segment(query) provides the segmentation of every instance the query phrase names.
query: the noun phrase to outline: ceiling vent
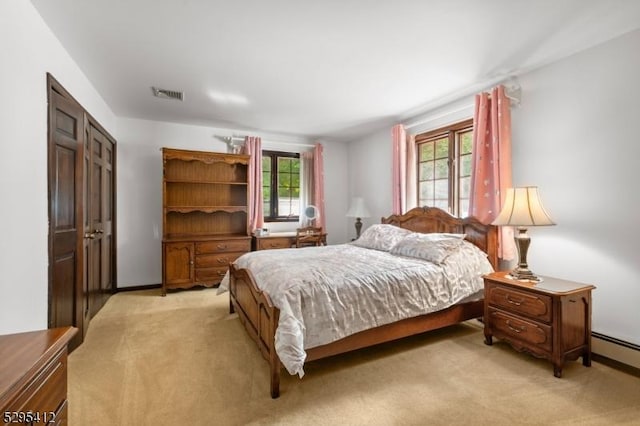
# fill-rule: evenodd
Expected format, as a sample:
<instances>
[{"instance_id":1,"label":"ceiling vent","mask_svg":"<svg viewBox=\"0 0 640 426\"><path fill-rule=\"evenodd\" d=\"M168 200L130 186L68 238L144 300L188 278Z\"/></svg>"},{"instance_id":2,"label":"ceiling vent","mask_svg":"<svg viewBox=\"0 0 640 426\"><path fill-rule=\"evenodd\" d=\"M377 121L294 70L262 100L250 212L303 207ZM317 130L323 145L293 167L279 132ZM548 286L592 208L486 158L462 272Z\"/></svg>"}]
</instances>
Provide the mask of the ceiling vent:
<instances>
[{"instance_id":1,"label":"ceiling vent","mask_svg":"<svg viewBox=\"0 0 640 426\"><path fill-rule=\"evenodd\" d=\"M184 100L184 92L170 90L158 88L156 87L152 87L153 92L154 96L164 99L172 99L182 101Z\"/></svg>"}]
</instances>

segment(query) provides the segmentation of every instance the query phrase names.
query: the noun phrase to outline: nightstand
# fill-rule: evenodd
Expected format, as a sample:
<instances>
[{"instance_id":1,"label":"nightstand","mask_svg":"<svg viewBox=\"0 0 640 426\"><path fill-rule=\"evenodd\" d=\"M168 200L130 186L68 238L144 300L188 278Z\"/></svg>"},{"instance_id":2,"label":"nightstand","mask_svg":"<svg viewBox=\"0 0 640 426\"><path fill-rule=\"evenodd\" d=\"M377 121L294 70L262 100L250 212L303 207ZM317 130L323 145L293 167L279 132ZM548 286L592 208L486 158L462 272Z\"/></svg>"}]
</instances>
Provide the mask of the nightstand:
<instances>
[{"instance_id":1,"label":"nightstand","mask_svg":"<svg viewBox=\"0 0 640 426\"><path fill-rule=\"evenodd\" d=\"M507 278L508 272L497 272L484 276L484 326L485 344L491 345L494 336L508 343L517 351L530 353L534 356L547 359L553 363L555 376L561 378L564 362L582 357L583 366L591 366L591 291L596 288L592 285L579 283L543 276L541 282L526 282Z\"/></svg>"}]
</instances>

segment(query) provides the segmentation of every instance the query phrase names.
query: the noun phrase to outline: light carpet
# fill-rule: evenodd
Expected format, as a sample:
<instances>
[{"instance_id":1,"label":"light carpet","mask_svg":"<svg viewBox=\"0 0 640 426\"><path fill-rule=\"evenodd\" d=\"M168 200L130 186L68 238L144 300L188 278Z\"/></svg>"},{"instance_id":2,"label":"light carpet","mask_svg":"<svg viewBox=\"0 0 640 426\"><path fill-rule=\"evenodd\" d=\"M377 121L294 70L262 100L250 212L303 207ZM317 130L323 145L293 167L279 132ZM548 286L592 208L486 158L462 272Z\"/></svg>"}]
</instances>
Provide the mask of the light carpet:
<instances>
[{"instance_id":1,"label":"light carpet","mask_svg":"<svg viewBox=\"0 0 640 426\"><path fill-rule=\"evenodd\" d=\"M84 343L70 355L68 365L70 426L124 425L361 425L589 425L640 424L640 379L597 362L587 369L579 361L566 363L562 379L554 378L551 363L512 350L507 344L494 340L494 346L484 345L481 324L474 320L448 328L307 364L303 380L282 371L281 396L277 400L270 399L268 366L235 315L229 314L228 294L216 295L215 288L173 292L163 298L156 289L116 293L92 320Z\"/></svg>"}]
</instances>

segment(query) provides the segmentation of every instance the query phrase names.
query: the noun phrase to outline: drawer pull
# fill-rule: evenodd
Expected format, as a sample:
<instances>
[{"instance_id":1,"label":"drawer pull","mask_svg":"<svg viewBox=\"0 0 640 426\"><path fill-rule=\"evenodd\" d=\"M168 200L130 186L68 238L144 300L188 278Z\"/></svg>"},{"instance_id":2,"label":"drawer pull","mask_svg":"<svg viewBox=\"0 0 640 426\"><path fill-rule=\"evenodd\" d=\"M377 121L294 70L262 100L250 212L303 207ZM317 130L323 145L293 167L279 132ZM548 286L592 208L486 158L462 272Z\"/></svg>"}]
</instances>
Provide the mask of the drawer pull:
<instances>
[{"instance_id":1,"label":"drawer pull","mask_svg":"<svg viewBox=\"0 0 640 426\"><path fill-rule=\"evenodd\" d=\"M524 299L512 299L510 295L506 295L506 299L508 303L518 306L521 306L524 301Z\"/></svg>"},{"instance_id":2,"label":"drawer pull","mask_svg":"<svg viewBox=\"0 0 640 426\"><path fill-rule=\"evenodd\" d=\"M220 258L216 259L219 264L225 264L225 265L229 263L229 260L226 258Z\"/></svg>"},{"instance_id":3,"label":"drawer pull","mask_svg":"<svg viewBox=\"0 0 640 426\"><path fill-rule=\"evenodd\" d=\"M506 323L507 327L513 331L517 333L522 333L520 332L526 331L526 327L516 327L512 326L510 320L507 320Z\"/></svg>"},{"instance_id":4,"label":"drawer pull","mask_svg":"<svg viewBox=\"0 0 640 426\"><path fill-rule=\"evenodd\" d=\"M217 248L223 250L221 249L226 249L227 247L227 245L225 244L219 244L218 243Z\"/></svg>"}]
</instances>

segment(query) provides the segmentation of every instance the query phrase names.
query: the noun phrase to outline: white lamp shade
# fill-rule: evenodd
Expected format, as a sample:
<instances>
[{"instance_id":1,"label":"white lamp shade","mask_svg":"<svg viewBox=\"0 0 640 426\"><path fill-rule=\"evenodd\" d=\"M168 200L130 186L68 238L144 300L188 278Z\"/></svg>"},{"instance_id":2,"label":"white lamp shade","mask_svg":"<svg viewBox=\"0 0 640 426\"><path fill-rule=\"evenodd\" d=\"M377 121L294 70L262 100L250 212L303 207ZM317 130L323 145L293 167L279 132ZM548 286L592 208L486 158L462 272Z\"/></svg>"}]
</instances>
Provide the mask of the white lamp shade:
<instances>
[{"instance_id":1,"label":"white lamp shade","mask_svg":"<svg viewBox=\"0 0 640 426\"><path fill-rule=\"evenodd\" d=\"M499 215L492 223L493 225L508 226L519 226L523 227L536 226L555 225L549 215L544 208L540 199L537 187L529 186L530 187L508 188L504 205Z\"/></svg>"},{"instance_id":2,"label":"white lamp shade","mask_svg":"<svg viewBox=\"0 0 640 426\"><path fill-rule=\"evenodd\" d=\"M353 197L350 207L346 215L348 217L365 218L370 217L370 213L365 205L363 198L359 197Z\"/></svg>"}]
</instances>

